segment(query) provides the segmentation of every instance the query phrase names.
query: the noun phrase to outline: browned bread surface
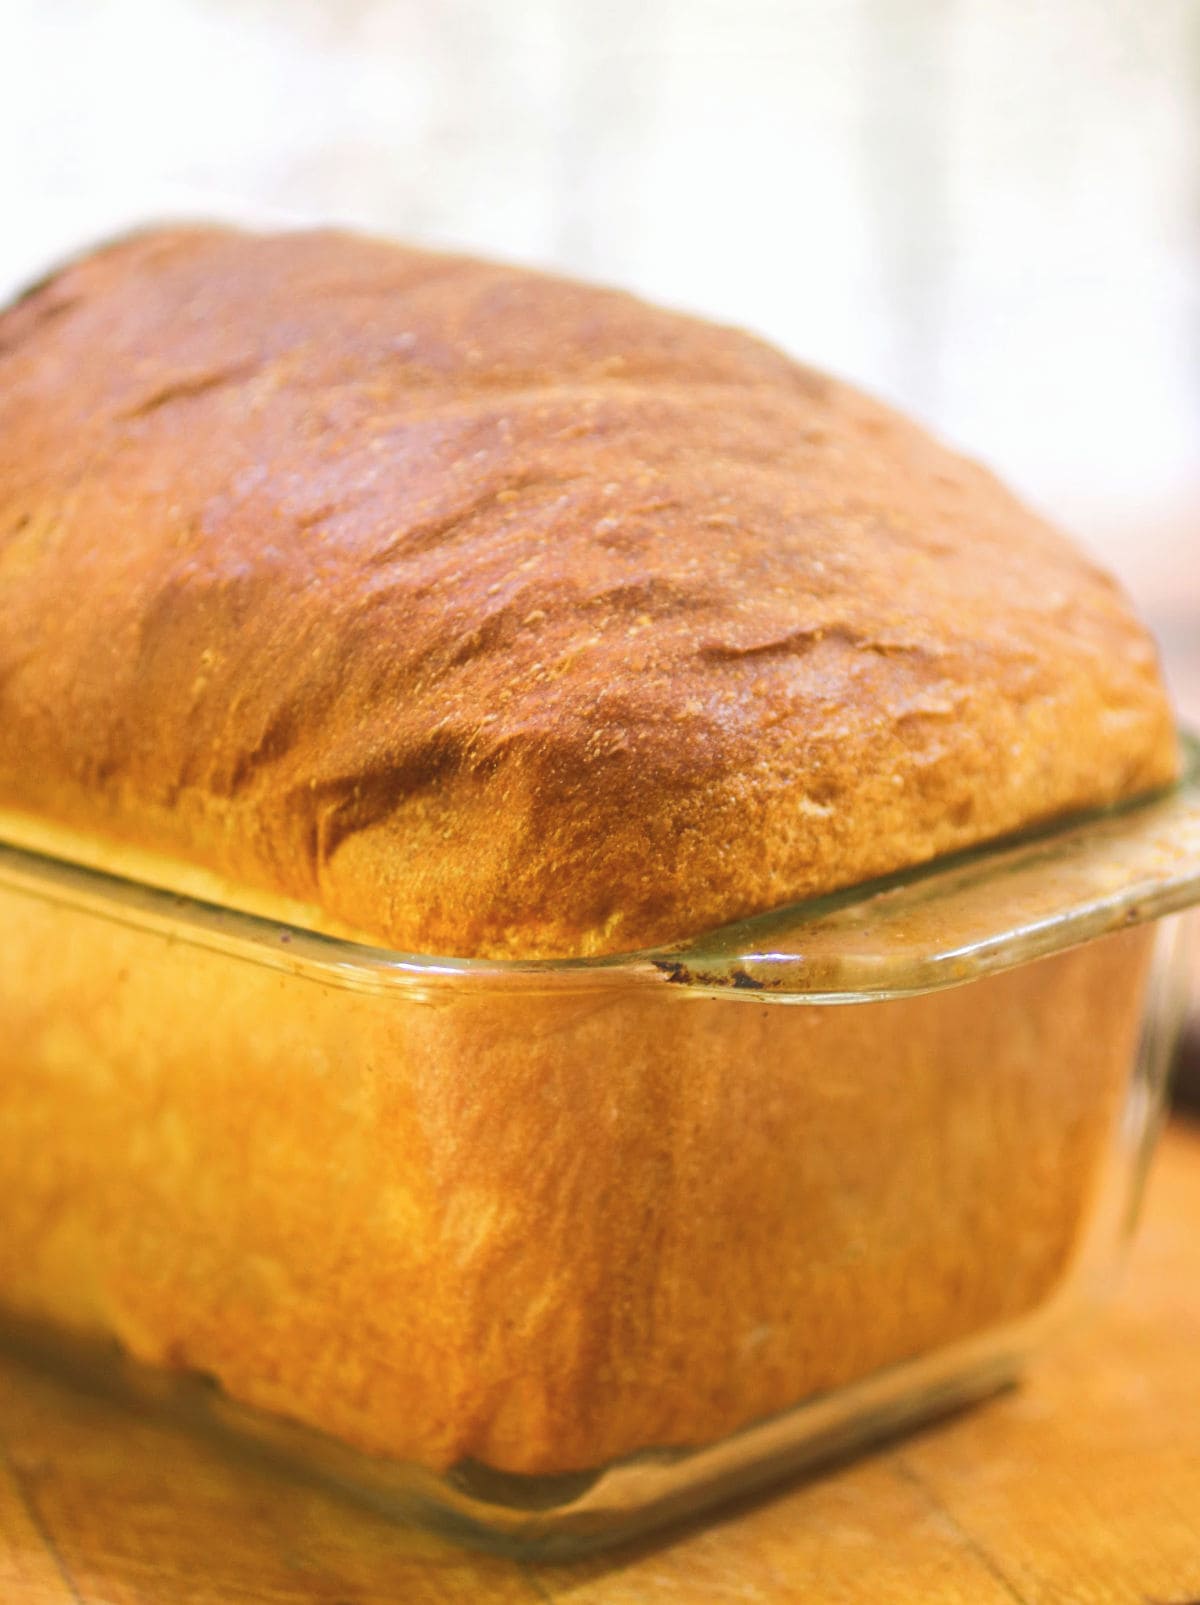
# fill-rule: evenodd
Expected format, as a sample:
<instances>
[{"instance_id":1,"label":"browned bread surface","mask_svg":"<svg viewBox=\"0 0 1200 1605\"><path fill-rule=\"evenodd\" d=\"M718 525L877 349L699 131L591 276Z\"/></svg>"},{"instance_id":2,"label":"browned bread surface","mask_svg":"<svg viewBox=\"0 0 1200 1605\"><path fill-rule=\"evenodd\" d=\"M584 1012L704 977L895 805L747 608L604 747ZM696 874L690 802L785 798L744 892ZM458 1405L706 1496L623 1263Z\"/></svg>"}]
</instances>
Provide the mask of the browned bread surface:
<instances>
[{"instance_id":1,"label":"browned bread surface","mask_svg":"<svg viewBox=\"0 0 1200 1605\"><path fill-rule=\"evenodd\" d=\"M556 278L329 232L265 236L179 228L124 240L56 274L0 318L0 809L177 857L248 887L315 905L325 920L404 948L457 954L582 954L654 944L1161 784L1175 772L1176 744L1152 646L1112 582L980 469L951 454L892 412L749 337Z\"/></svg>"}]
</instances>

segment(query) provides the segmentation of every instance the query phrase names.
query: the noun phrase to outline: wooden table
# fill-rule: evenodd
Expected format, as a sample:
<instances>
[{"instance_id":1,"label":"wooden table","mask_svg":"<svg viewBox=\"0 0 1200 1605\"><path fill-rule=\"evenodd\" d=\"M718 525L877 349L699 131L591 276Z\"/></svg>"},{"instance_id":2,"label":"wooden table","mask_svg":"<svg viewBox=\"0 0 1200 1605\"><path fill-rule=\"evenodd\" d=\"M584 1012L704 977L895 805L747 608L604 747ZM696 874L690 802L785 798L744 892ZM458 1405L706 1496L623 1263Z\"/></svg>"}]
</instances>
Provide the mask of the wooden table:
<instances>
[{"instance_id":1,"label":"wooden table","mask_svg":"<svg viewBox=\"0 0 1200 1605\"><path fill-rule=\"evenodd\" d=\"M1152 1182L1147 1217L1120 1299L1097 1324L1072 1336L1039 1364L1021 1388L822 1478L803 1481L671 1540L573 1566L535 1567L469 1555L282 1477L8 1362L0 1366L0 1602L5 1605L211 1605L245 1601L290 1605L413 1605L563 1601L575 1605L802 1602L806 1605L1014 1605L1195 1605L1200 1599L1200 1127L1177 1124L1167 1133Z\"/></svg>"}]
</instances>

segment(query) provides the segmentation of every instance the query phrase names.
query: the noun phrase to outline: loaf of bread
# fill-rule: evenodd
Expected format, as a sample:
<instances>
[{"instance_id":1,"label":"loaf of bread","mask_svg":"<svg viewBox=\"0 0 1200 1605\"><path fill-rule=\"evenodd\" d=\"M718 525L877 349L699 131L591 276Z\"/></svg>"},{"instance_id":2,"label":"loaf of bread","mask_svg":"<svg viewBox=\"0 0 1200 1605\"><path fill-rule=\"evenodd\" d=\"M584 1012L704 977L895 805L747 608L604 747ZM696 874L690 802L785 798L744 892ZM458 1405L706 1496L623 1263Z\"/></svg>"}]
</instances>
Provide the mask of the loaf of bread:
<instances>
[{"instance_id":1,"label":"loaf of bread","mask_svg":"<svg viewBox=\"0 0 1200 1605\"><path fill-rule=\"evenodd\" d=\"M52 276L0 317L0 800L6 837L137 868L156 880L412 951L454 955L573 956L656 945L1160 784L1175 773L1176 741L1152 646L1111 581L996 483L887 409L746 336L563 280L335 233L258 235L177 228L124 240Z\"/></svg>"},{"instance_id":2,"label":"loaf of bread","mask_svg":"<svg viewBox=\"0 0 1200 1605\"><path fill-rule=\"evenodd\" d=\"M1176 740L1151 645L1111 581L995 483L883 407L746 337L561 280L329 233L265 237L195 228L130 238L54 275L0 317L0 838L230 905L431 955L570 956L639 949L1164 784L1175 772ZM354 989L335 962L292 967L98 895L76 898L0 885L0 1314L112 1341L151 1365L212 1376L226 1393L390 1460L537 1474L593 1469L637 1451L704 1444L819 1394L978 1333L1008 1331L1052 1302L1082 1259L1138 1038L1150 933L1139 929L932 996L820 1008L589 971L411 969Z\"/></svg>"}]
</instances>

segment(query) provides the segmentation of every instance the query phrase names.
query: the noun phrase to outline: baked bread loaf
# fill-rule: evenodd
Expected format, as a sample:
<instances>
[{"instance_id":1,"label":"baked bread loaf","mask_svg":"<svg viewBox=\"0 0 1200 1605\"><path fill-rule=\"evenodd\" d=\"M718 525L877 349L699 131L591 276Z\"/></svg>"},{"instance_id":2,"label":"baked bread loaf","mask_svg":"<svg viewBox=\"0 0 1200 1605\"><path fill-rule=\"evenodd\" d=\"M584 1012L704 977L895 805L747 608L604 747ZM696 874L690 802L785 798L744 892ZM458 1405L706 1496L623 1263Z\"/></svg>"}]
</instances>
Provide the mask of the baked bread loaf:
<instances>
[{"instance_id":1,"label":"baked bread loaf","mask_svg":"<svg viewBox=\"0 0 1200 1605\"><path fill-rule=\"evenodd\" d=\"M651 945L1167 782L1176 768L1175 736L1151 646L1113 584L996 484L884 408L743 336L554 279L327 233L266 238L199 228L143 234L64 269L0 317L0 838L334 931L443 955L577 955ZM1151 931L1141 928L931 996L822 1009L599 971L458 973L431 964L353 989L341 972L202 939L104 897L65 898L0 884L0 1315L98 1337L390 1461L535 1474L586 1471L640 1451L695 1445L973 1334L1005 1334L1052 1303L1082 1259L1138 1038Z\"/></svg>"},{"instance_id":2,"label":"baked bread loaf","mask_svg":"<svg viewBox=\"0 0 1200 1605\"><path fill-rule=\"evenodd\" d=\"M749 337L563 280L331 232L261 236L200 227L127 238L53 275L0 317L0 801L5 835L191 888L408 950L458 955L586 955L656 945L1169 781L1177 745L1152 646L1112 582L980 469L947 452L893 412Z\"/></svg>"}]
</instances>

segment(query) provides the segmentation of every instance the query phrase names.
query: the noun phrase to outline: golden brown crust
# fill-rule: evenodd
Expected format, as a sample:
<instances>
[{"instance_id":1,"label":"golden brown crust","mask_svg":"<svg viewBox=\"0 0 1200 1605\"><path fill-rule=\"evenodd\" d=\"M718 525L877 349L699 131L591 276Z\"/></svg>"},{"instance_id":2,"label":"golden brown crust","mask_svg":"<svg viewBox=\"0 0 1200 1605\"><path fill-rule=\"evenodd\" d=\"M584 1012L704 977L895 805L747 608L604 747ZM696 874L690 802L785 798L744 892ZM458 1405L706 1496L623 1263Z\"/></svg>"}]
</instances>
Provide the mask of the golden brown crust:
<instances>
[{"instance_id":1,"label":"golden brown crust","mask_svg":"<svg viewBox=\"0 0 1200 1605\"><path fill-rule=\"evenodd\" d=\"M0 318L0 807L140 846L322 909L329 920L412 950L533 955L621 950L657 943L1168 781L1177 763L1173 728L1151 645L1111 581L978 468L948 453L894 413L745 336L554 278L327 232L266 237L198 228L142 234L66 268Z\"/></svg>"}]
</instances>

